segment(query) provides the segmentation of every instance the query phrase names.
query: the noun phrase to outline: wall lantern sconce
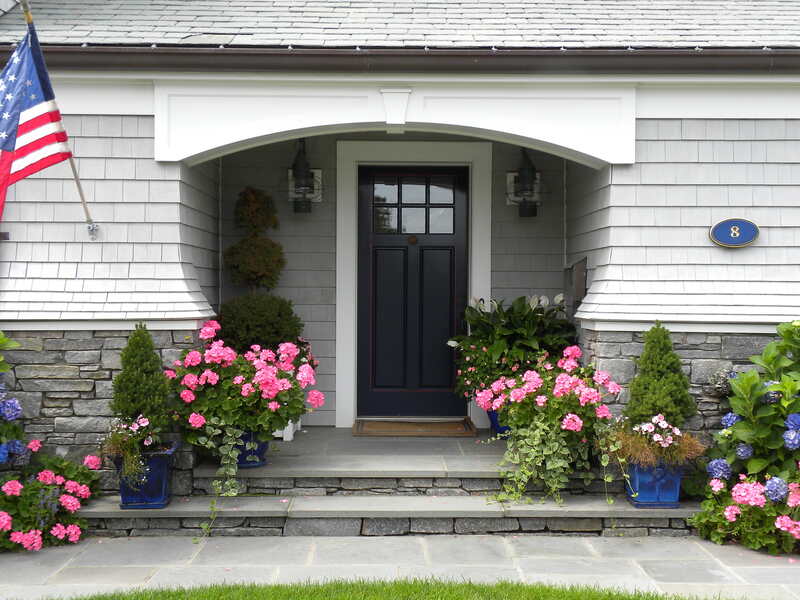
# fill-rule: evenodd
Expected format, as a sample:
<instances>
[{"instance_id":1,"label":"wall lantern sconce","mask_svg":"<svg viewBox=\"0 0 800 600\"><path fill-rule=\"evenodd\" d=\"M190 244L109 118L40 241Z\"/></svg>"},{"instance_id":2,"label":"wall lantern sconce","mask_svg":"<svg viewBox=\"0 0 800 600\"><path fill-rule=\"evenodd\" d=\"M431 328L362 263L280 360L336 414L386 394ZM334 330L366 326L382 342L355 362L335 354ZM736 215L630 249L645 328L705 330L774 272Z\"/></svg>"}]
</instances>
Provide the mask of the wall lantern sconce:
<instances>
[{"instance_id":1,"label":"wall lantern sconce","mask_svg":"<svg viewBox=\"0 0 800 600\"><path fill-rule=\"evenodd\" d=\"M311 168L305 153L305 139L301 139L294 161L288 172L288 199L293 205L294 213L310 213L312 209L312 203L322 202L322 170Z\"/></svg>"},{"instance_id":2,"label":"wall lantern sconce","mask_svg":"<svg viewBox=\"0 0 800 600\"><path fill-rule=\"evenodd\" d=\"M506 183L506 196L507 204L517 205L519 217L536 217L538 209L548 192L541 178L541 174L536 168L525 149L521 147L521 162L517 171L507 172Z\"/></svg>"}]
</instances>

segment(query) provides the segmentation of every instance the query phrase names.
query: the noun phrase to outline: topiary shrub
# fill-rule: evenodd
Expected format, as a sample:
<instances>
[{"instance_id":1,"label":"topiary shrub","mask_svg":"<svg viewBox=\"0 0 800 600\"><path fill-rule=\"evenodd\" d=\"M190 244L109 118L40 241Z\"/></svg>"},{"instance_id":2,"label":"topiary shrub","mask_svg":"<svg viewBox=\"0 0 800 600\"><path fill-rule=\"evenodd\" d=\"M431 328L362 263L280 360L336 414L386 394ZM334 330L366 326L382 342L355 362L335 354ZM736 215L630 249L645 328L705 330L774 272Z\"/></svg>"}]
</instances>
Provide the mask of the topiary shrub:
<instances>
[{"instance_id":1,"label":"topiary shrub","mask_svg":"<svg viewBox=\"0 0 800 600\"><path fill-rule=\"evenodd\" d=\"M121 357L122 371L113 379L113 398L110 405L115 417L126 423L135 421L141 416L146 416L154 430L168 428L170 421L170 413L167 401L170 391L167 379L163 375L162 361L155 349L151 335L144 324L139 323L129 337L126 347L122 350Z\"/></svg>"},{"instance_id":2,"label":"topiary shrub","mask_svg":"<svg viewBox=\"0 0 800 600\"><path fill-rule=\"evenodd\" d=\"M695 402L689 391L689 382L681 367L680 359L673 349L669 331L658 322L644 335L645 343L641 357L636 361L638 372L629 385L630 398L623 414L634 424L650 421L654 415L662 414L670 424L680 427L697 410Z\"/></svg>"},{"instance_id":3,"label":"topiary shrub","mask_svg":"<svg viewBox=\"0 0 800 600\"><path fill-rule=\"evenodd\" d=\"M221 305L219 317L219 321L222 328L219 337L240 353L249 350L252 345L257 344L266 348L276 348L281 343L288 341L296 341L302 333L303 325L301 319L294 313L291 301L270 294L260 293L252 293L229 300Z\"/></svg>"},{"instance_id":4,"label":"topiary shrub","mask_svg":"<svg viewBox=\"0 0 800 600\"><path fill-rule=\"evenodd\" d=\"M224 265L235 283L246 285L253 291L259 288L271 289L276 286L285 264L284 254L281 245L263 236L264 231L271 228L277 229L279 225L274 202L265 192L247 186L239 195L235 211L235 221L237 226L246 230L245 237L225 250L223 256Z\"/></svg>"}]
</instances>

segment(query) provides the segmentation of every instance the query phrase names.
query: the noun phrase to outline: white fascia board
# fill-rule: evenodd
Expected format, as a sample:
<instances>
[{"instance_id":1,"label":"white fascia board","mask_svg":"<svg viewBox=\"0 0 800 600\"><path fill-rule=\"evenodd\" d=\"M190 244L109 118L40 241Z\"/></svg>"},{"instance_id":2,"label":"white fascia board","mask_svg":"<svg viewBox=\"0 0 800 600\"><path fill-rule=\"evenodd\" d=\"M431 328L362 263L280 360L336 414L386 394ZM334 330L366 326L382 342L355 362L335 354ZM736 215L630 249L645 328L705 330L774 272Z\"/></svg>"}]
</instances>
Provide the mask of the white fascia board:
<instances>
[{"instance_id":1,"label":"white fascia board","mask_svg":"<svg viewBox=\"0 0 800 600\"><path fill-rule=\"evenodd\" d=\"M154 114L153 84L152 80L124 80L90 79L54 78L53 83L56 99L62 114L69 115L140 115L145 116Z\"/></svg>"},{"instance_id":2,"label":"white fascia board","mask_svg":"<svg viewBox=\"0 0 800 600\"><path fill-rule=\"evenodd\" d=\"M146 319L138 320L51 320L29 321L0 321L0 331L96 331L100 330L107 331L124 331L133 330L139 322L143 322L149 330L198 330L203 323L204 319L166 320L150 320Z\"/></svg>"},{"instance_id":3,"label":"white fascia board","mask_svg":"<svg viewBox=\"0 0 800 600\"><path fill-rule=\"evenodd\" d=\"M692 321L672 319L668 316L638 321L594 319L575 316L582 329L598 331L622 331L641 332L649 330L658 318L667 329L673 332L700 333L751 334L774 334L777 321L769 324L765 323L725 322Z\"/></svg>"},{"instance_id":4,"label":"white fascia board","mask_svg":"<svg viewBox=\"0 0 800 600\"><path fill-rule=\"evenodd\" d=\"M800 83L779 83L772 81L758 84L745 82L684 84L653 83L640 85L637 89L636 118L745 119L793 119L800 118Z\"/></svg>"}]
</instances>

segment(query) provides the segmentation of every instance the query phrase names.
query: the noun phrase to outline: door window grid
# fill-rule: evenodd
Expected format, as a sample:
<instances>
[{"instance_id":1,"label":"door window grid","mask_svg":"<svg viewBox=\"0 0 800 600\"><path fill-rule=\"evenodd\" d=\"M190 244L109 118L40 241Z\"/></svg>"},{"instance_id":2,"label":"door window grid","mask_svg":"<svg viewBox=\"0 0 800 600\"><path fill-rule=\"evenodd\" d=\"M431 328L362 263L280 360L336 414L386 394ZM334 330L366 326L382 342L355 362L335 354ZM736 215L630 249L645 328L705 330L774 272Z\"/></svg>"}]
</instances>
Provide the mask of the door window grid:
<instances>
[{"instance_id":1,"label":"door window grid","mask_svg":"<svg viewBox=\"0 0 800 600\"><path fill-rule=\"evenodd\" d=\"M387 234L454 234L454 177L449 175L435 175L427 177L417 176L376 176L373 181L372 207L374 233Z\"/></svg>"}]
</instances>

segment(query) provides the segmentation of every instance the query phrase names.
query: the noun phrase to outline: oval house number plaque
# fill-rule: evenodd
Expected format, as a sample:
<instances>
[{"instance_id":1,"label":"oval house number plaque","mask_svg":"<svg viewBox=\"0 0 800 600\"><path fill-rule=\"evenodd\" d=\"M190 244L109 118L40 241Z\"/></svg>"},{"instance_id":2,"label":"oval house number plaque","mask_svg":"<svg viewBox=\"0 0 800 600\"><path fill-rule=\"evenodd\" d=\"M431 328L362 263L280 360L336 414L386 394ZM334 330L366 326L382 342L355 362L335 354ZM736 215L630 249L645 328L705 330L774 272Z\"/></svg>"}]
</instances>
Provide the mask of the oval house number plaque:
<instances>
[{"instance_id":1,"label":"oval house number plaque","mask_svg":"<svg viewBox=\"0 0 800 600\"><path fill-rule=\"evenodd\" d=\"M735 248L747 246L753 243L757 238L759 234L759 229L756 224L748 220L736 218L724 220L711 227L709 234L712 241L716 244L724 247Z\"/></svg>"}]
</instances>

